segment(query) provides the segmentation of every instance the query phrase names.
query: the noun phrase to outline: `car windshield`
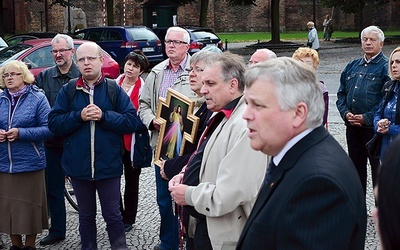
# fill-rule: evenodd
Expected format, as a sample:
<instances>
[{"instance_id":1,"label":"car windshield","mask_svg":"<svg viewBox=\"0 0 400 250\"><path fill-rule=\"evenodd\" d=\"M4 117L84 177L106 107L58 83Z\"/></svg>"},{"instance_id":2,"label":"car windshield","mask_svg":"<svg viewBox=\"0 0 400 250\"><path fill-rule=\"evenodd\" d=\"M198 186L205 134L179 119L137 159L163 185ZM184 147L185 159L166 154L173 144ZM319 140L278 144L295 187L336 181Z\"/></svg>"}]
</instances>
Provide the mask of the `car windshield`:
<instances>
[{"instance_id":1,"label":"car windshield","mask_svg":"<svg viewBox=\"0 0 400 250\"><path fill-rule=\"evenodd\" d=\"M15 58L15 55L18 54L18 55L23 53L23 52L31 47L30 45L22 44L15 44L17 45L10 46L0 51L0 62L1 64L5 61L11 58L11 57Z\"/></svg>"},{"instance_id":2,"label":"car windshield","mask_svg":"<svg viewBox=\"0 0 400 250\"><path fill-rule=\"evenodd\" d=\"M132 36L135 41L143 41L154 40L158 40L158 38L153 32L146 29L140 28L142 29L137 28L133 28L131 29L126 29L128 30L130 35Z\"/></svg>"},{"instance_id":3,"label":"car windshield","mask_svg":"<svg viewBox=\"0 0 400 250\"><path fill-rule=\"evenodd\" d=\"M200 40L206 38L215 39L219 39L216 35L210 32L201 30L196 31L196 30L192 32L192 33L196 40Z\"/></svg>"},{"instance_id":4,"label":"car windshield","mask_svg":"<svg viewBox=\"0 0 400 250\"><path fill-rule=\"evenodd\" d=\"M3 48L8 46L7 43L3 40L4 39L0 37L0 48Z\"/></svg>"}]
</instances>

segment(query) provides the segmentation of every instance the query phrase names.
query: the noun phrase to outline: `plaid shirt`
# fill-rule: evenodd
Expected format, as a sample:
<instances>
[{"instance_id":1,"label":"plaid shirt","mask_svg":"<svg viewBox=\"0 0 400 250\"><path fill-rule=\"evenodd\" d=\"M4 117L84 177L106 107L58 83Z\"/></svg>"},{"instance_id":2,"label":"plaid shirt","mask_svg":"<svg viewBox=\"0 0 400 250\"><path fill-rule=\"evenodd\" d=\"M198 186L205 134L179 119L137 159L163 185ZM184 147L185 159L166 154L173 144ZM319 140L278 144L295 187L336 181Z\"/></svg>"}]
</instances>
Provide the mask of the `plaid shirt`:
<instances>
[{"instance_id":1,"label":"plaid shirt","mask_svg":"<svg viewBox=\"0 0 400 250\"><path fill-rule=\"evenodd\" d=\"M182 73L184 74L187 57L187 55L183 61L179 64L177 71L174 71L170 63L165 66L164 71L163 80L160 86L159 97L166 97L167 91L168 88L172 87Z\"/></svg>"}]
</instances>

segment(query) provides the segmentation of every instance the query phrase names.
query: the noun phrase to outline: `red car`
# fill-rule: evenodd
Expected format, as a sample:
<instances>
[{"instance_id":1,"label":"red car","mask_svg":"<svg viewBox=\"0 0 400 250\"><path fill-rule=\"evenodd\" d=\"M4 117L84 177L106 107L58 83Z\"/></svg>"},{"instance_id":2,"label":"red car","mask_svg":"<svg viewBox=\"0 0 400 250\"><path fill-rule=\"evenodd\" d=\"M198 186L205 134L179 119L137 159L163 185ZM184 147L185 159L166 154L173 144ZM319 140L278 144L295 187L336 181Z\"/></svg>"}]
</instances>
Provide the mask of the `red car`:
<instances>
[{"instance_id":1,"label":"red car","mask_svg":"<svg viewBox=\"0 0 400 250\"><path fill-rule=\"evenodd\" d=\"M54 60L50 51L52 50L51 43L52 39L48 38L40 39L27 40L22 43L19 43L8 47L0 51L0 66L6 62L10 60L19 60L25 62L28 66L28 67L35 77L43 70L47 68L55 65ZM118 77L120 73L119 65L108 53L103 50L103 55L104 59L103 63L102 70L106 77L114 79ZM80 40L74 39L74 44L75 48L79 47L85 40Z\"/></svg>"}]
</instances>

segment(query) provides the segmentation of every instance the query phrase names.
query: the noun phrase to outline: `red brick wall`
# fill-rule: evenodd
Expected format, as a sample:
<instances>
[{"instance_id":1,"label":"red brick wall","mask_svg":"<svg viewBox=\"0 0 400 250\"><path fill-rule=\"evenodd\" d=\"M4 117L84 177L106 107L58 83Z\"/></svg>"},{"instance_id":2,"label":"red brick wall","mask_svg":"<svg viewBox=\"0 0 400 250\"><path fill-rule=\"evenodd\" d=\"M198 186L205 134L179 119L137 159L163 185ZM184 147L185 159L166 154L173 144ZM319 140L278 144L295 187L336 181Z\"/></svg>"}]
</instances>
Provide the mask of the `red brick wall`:
<instances>
[{"instance_id":1,"label":"red brick wall","mask_svg":"<svg viewBox=\"0 0 400 250\"><path fill-rule=\"evenodd\" d=\"M219 0L210 0L209 7L207 26L214 29L217 32L237 32L270 31L270 0L258 0L257 6L227 6L226 2ZM313 0L281 0L280 7L280 25L283 32L287 31L304 30L307 22L313 19ZM16 33L20 33L30 31L40 31L40 27L44 25L45 18L44 16L41 24L39 11L44 10L44 4L33 1L31 3L20 0L15 0L16 12L15 21ZM375 24L380 26L384 29L391 28L400 28L400 22L398 15L400 8L400 2L384 5L380 8L366 9L364 20L364 26ZM114 15L115 25L138 25L143 25L143 21L141 4L133 0L114 0ZM74 4L82 9L86 14L88 27L105 25L106 15L104 8L104 0L100 0L97 2L82 0L74 0ZM199 21L199 12L200 8L199 3L194 3L178 8L178 24L185 25L192 25L197 26ZM63 14L64 8L58 5L54 6L49 5L48 14L48 31L57 32L62 31L64 26L64 21ZM355 30L354 15L346 14L342 13L339 9L335 9L333 17L336 29L347 30ZM331 14L331 9L320 6L318 0L316 8L316 15L317 29L322 31L322 22L326 14Z\"/></svg>"}]
</instances>

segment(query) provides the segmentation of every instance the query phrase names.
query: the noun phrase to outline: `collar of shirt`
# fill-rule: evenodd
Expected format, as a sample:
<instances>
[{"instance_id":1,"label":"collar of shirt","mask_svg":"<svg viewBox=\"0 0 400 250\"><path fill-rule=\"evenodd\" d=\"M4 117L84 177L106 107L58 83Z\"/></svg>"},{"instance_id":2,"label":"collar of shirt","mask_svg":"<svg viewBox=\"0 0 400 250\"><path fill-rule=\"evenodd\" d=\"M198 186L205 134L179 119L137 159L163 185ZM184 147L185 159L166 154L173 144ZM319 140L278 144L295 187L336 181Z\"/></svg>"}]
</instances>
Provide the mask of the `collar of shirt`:
<instances>
[{"instance_id":1,"label":"collar of shirt","mask_svg":"<svg viewBox=\"0 0 400 250\"><path fill-rule=\"evenodd\" d=\"M97 79L95 83L93 83L92 87L90 87L85 79L81 76L78 80L76 84L76 86L84 88L87 90L94 89L95 86L99 84L103 81L105 77L103 73L101 73L101 74L98 79Z\"/></svg>"},{"instance_id":2,"label":"collar of shirt","mask_svg":"<svg viewBox=\"0 0 400 250\"><path fill-rule=\"evenodd\" d=\"M180 63L178 69L185 70L186 64L186 62L188 58L187 53L185 57ZM166 64L164 69L173 70L173 68L171 64L170 59L167 64Z\"/></svg>"},{"instance_id":3,"label":"collar of shirt","mask_svg":"<svg viewBox=\"0 0 400 250\"><path fill-rule=\"evenodd\" d=\"M227 118L228 119L230 118L233 112L233 111L237 105L239 101L242 96L239 97L233 100L224 107L220 112L224 113L224 114Z\"/></svg>"},{"instance_id":4,"label":"collar of shirt","mask_svg":"<svg viewBox=\"0 0 400 250\"><path fill-rule=\"evenodd\" d=\"M379 52L379 53L372 57L368 60L367 61L366 56L364 53L364 59L366 63L369 63L377 57L381 52Z\"/></svg>"},{"instance_id":5,"label":"collar of shirt","mask_svg":"<svg viewBox=\"0 0 400 250\"><path fill-rule=\"evenodd\" d=\"M275 156L273 157L273 161L276 166L278 166L278 165L287 152L298 142L307 135L315 129L316 128L308 128L288 141L281 151Z\"/></svg>"}]
</instances>

